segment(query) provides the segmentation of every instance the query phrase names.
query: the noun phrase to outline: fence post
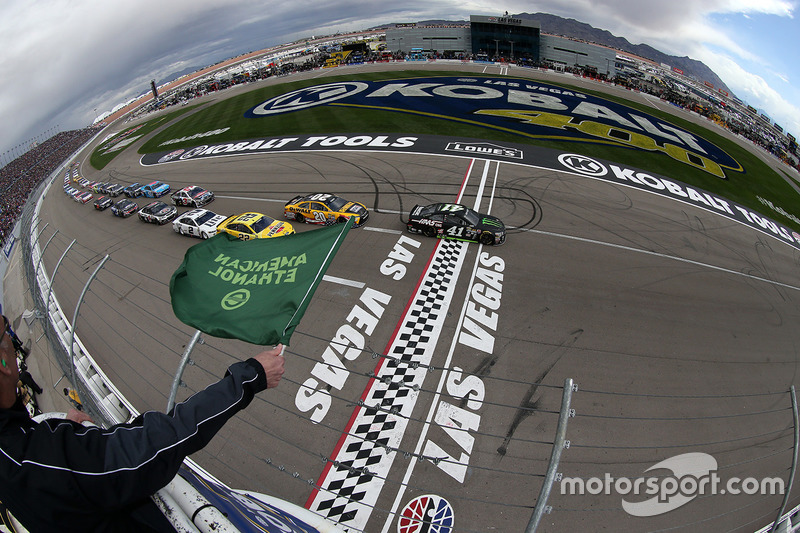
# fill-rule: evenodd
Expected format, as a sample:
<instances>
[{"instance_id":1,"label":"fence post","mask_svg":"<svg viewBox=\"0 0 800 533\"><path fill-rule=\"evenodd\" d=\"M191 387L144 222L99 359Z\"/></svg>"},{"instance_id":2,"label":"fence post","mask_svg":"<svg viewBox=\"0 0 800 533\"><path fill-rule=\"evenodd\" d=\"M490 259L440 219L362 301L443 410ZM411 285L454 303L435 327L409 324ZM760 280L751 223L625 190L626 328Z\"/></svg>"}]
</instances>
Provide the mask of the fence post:
<instances>
[{"instance_id":1,"label":"fence post","mask_svg":"<svg viewBox=\"0 0 800 533\"><path fill-rule=\"evenodd\" d=\"M555 439L547 472L531 518L526 529L526 533L534 533L545 511L546 506L559 463L561 454L566 444L566 434L568 418L572 415L570 407L573 388L573 379L567 378L564 384L561 407Z\"/></svg>"},{"instance_id":2,"label":"fence post","mask_svg":"<svg viewBox=\"0 0 800 533\"><path fill-rule=\"evenodd\" d=\"M779 524L788 502L794 479L797 467L798 457L798 446L800 442L800 427L798 415L798 408L794 384L790 386L790 394L792 405L794 428L794 438L792 462L788 485L784 492L784 496L783 501L776 518L769 533L775 532Z\"/></svg>"},{"instance_id":3,"label":"fence post","mask_svg":"<svg viewBox=\"0 0 800 533\"><path fill-rule=\"evenodd\" d=\"M78 299L75 309L70 329L69 350L69 355L72 387L77 388L74 359L74 342L76 323L80 308L89 286L105 263L109 258L108 253L102 260L95 270L88 279Z\"/></svg>"},{"instance_id":4,"label":"fence post","mask_svg":"<svg viewBox=\"0 0 800 533\"><path fill-rule=\"evenodd\" d=\"M53 239L59 232L57 229L52 236L48 240L45 245L40 251L40 256L37 262L36 266L34 270L34 279L38 278L38 271L43 259L44 254L46 250L50 243ZM37 295L36 291L34 293L34 288L31 288L31 293L35 301ZM42 227L42 232L47 228L47 223L43 229ZM36 242L38 242L38 235L36 238ZM38 286L38 282L36 285Z\"/></svg>"},{"instance_id":5,"label":"fence post","mask_svg":"<svg viewBox=\"0 0 800 533\"><path fill-rule=\"evenodd\" d=\"M74 244L76 243L76 239L73 239L72 241L65 250L56 265L50 278L50 279L47 297L44 302L45 308L46 313L49 313L49 305L53 287L54 281L58 270L62 262L66 255Z\"/></svg>"},{"instance_id":6,"label":"fence post","mask_svg":"<svg viewBox=\"0 0 800 533\"><path fill-rule=\"evenodd\" d=\"M43 232L49 225L49 223L46 223L45 225L39 232L33 240L36 243ZM38 226L38 219L37 222L36 226Z\"/></svg>"},{"instance_id":7,"label":"fence post","mask_svg":"<svg viewBox=\"0 0 800 533\"><path fill-rule=\"evenodd\" d=\"M202 340L200 338L201 332L200 330L196 330L191 340L187 345L180 362L173 382L168 400L167 409L167 414L174 406L178 388L179 387L184 370L190 359L190 355L195 345L199 342L202 344Z\"/></svg>"}]
</instances>

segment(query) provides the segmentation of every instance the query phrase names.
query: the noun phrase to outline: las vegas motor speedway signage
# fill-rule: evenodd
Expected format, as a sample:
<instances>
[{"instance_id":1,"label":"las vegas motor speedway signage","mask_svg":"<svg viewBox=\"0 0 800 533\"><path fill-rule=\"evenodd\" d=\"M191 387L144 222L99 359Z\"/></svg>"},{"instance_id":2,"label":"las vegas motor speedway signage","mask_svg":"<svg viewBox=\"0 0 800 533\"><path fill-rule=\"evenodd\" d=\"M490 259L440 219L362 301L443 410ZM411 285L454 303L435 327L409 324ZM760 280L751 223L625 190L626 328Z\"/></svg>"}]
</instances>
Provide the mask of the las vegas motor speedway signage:
<instances>
[{"instance_id":1,"label":"las vegas motor speedway signage","mask_svg":"<svg viewBox=\"0 0 800 533\"><path fill-rule=\"evenodd\" d=\"M303 151L349 150L417 153L460 156L497 160L574 174L619 184L660 195L707 210L732 219L796 247L800 249L800 235L787 227L745 207L719 196L666 177L595 158L527 145L505 144L469 139L428 136L361 134L344 134L340 135L314 135L253 139L232 143L211 144L145 155L141 160L142 164L148 166L200 159L283 152Z\"/></svg>"}]
</instances>

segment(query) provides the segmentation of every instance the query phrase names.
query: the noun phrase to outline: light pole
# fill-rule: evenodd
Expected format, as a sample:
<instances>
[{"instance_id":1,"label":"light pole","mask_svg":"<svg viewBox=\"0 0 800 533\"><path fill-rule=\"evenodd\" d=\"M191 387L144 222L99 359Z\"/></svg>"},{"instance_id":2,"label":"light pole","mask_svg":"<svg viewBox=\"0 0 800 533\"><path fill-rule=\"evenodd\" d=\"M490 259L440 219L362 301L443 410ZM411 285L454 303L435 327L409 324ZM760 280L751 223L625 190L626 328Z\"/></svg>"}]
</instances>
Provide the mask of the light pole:
<instances>
[{"instance_id":1,"label":"light pole","mask_svg":"<svg viewBox=\"0 0 800 533\"><path fill-rule=\"evenodd\" d=\"M511 47L510 48L510 59L512 62L514 57L513 54L513 45L515 41L511 40L509 42Z\"/></svg>"},{"instance_id":2,"label":"light pole","mask_svg":"<svg viewBox=\"0 0 800 533\"><path fill-rule=\"evenodd\" d=\"M494 40L496 44L496 48L495 59L499 56L499 39L494 39Z\"/></svg>"}]
</instances>

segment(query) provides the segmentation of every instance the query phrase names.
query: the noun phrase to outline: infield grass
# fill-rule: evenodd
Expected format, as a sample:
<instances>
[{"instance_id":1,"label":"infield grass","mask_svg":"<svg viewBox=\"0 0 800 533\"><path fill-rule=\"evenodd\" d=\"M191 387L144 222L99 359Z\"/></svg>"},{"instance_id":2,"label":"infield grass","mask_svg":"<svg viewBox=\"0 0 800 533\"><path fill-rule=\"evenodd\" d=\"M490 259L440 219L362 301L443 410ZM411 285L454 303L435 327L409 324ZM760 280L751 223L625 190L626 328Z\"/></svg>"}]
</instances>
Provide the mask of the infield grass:
<instances>
[{"instance_id":1,"label":"infield grass","mask_svg":"<svg viewBox=\"0 0 800 533\"><path fill-rule=\"evenodd\" d=\"M800 217L800 196L779 173L774 171L753 153L711 130L654 108L599 92L548 81L547 83L622 104L675 125L709 141L738 161L745 170L741 173L727 172L728 180L723 180L688 165L677 162L662 153L579 140L551 140L531 137L523 133L451 119L387 110L366 109L345 105L326 105L256 120L244 118L245 111L275 96L305 87L321 83L319 79L307 79L255 89L212 104L158 132L139 149L139 153L149 153L195 146L203 142L195 139L181 143L161 144L167 141L226 127L231 129L213 136L213 143L232 142L248 139L316 134L379 133L420 134L463 137L521 144L528 144L600 158L665 176L734 201L798 231L800 225L790 218L768 208L758 197L765 198L786 212ZM364 80L370 81L419 77L458 76L462 73L438 71L394 71L326 77L325 82ZM189 108L164 116L152 129L172 119ZM472 73L463 73L475 78L482 77Z\"/></svg>"}]
</instances>

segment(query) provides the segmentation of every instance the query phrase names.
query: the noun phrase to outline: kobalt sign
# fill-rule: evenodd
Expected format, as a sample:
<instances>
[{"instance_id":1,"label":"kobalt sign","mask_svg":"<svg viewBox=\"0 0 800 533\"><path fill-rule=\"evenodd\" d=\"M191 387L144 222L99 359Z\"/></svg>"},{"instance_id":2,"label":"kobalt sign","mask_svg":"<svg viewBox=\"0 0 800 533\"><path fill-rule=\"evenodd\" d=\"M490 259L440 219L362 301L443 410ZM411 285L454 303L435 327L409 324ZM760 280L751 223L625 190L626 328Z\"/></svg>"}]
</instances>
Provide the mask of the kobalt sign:
<instances>
[{"instance_id":1,"label":"kobalt sign","mask_svg":"<svg viewBox=\"0 0 800 533\"><path fill-rule=\"evenodd\" d=\"M221 143L209 145L200 145L187 150L178 150L168 153L148 154L142 158L142 164L149 165L175 161L181 161L193 159L283 151L301 150L350 149L387 150L409 149L415 145L418 137L390 135L312 135L301 137L288 137L251 139L239 142Z\"/></svg>"},{"instance_id":2,"label":"kobalt sign","mask_svg":"<svg viewBox=\"0 0 800 533\"><path fill-rule=\"evenodd\" d=\"M301 110L323 105L350 106L432 116L439 119L465 122L506 131L513 130L523 136L539 138L557 137L596 142L661 153L677 161L725 179L727 172L743 172L739 163L715 145L680 128L637 110L597 97L553 86L518 80L487 78L443 77L423 79L362 82L339 82L309 87L281 95L261 103L246 112L245 117L256 118Z\"/></svg>"},{"instance_id":3,"label":"kobalt sign","mask_svg":"<svg viewBox=\"0 0 800 533\"><path fill-rule=\"evenodd\" d=\"M794 246L798 245L793 232L785 227L747 208L720 197L690 186L646 173L635 169L622 167L614 164L605 164L591 158L577 154L561 154L557 159L566 169L586 176L624 184L642 190L653 192L715 212L736 220L757 230L768 233Z\"/></svg>"}]
</instances>

